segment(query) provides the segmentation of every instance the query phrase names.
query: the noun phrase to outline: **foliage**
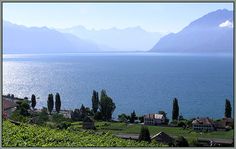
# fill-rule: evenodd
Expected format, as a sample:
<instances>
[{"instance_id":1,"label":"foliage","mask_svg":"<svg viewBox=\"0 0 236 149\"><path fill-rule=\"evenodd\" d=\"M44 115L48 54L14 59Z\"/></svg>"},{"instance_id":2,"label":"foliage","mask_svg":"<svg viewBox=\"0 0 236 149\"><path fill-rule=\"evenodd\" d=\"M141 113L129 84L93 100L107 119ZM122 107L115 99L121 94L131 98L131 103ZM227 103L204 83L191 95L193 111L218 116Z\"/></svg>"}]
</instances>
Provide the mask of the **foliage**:
<instances>
[{"instance_id":1,"label":"foliage","mask_svg":"<svg viewBox=\"0 0 236 149\"><path fill-rule=\"evenodd\" d=\"M92 100L92 109L94 113L96 113L98 109L99 103L99 98L98 91L97 93L94 89L93 91Z\"/></svg>"},{"instance_id":2,"label":"foliage","mask_svg":"<svg viewBox=\"0 0 236 149\"><path fill-rule=\"evenodd\" d=\"M15 121L27 123L29 120L29 118L25 116L21 115L19 110L17 110L13 112L10 118Z\"/></svg>"},{"instance_id":3,"label":"foliage","mask_svg":"<svg viewBox=\"0 0 236 149\"><path fill-rule=\"evenodd\" d=\"M32 109L34 109L36 105L36 98L34 94L32 94L31 99L31 105Z\"/></svg>"},{"instance_id":4,"label":"foliage","mask_svg":"<svg viewBox=\"0 0 236 149\"><path fill-rule=\"evenodd\" d=\"M178 147L188 147L189 145L187 140L182 136L178 137L175 141L175 146Z\"/></svg>"},{"instance_id":5,"label":"foliage","mask_svg":"<svg viewBox=\"0 0 236 149\"><path fill-rule=\"evenodd\" d=\"M55 100L55 106L57 113L59 113L61 108L61 101L59 93L56 93Z\"/></svg>"},{"instance_id":6,"label":"foliage","mask_svg":"<svg viewBox=\"0 0 236 149\"><path fill-rule=\"evenodd\" d=\"M71 126L71 123L70 122L62 121L64 122L59 122L61 123L57 124L57 128L60 129L66 129Z\"/></svg>"},{"instance_id":7,"label":"foliage","mask_svg":"<svg viewBox=\"0 0 236 149\"><path fill-rule=\"evenodd\" d=\"M102 113L99 111L95 113L94 118L96 120L101 120L102 118Z\"/></svg>"},{"instance_id":8,"label":"foliage","mask_svg":"<svg viewBox=\"0 0 236 149\"><path fill-rule=\"evenodd\" d=\"M49 119L48 113L47 112L47 108L43 107L44 108L40 111L42 112L39 112L37 118L36 116L32 122L36 124L41 125L45 124L45 121L46 123Z\"/></svg>"},{"instance_id":9,"label":"foliage","mask_svg":"<svg viewBox=\"0 0 236 149\"><path fill-rule=\"evenodd\" d=\"M173 103L172 116L172 120L178 120L179 115L179 111L178 100L177 98L174 98Z\"/></svg>"},{"instance_id":10,"label":"foliage","mask_svg":"<svg viewBox=\"0 0 236 149\"><path fill-rule=\"evenodd\" d=\"M18 104L16 112L17 113L23 116L29 116L30 115L28 111L30 108L30 107L27 101L26 100L22 100L24 101L18 102Z\"/></svg>"},{"instance_id":11,"label":"foliage","mask_svg":"<svg viewBox=\"0 0 236 149\"><path fill-rule=\"evenodd\" d=\"M148 127L144 126L142 126L141 129L139 136L139 141L146 141L151 142L150 134L149 131Z\"/></svg>"},{"instance_id":12,"label":"foliage","mask_svg":"<svg viewBox=\"0 0 236 149\"><path fill-rule=\"evenodd\" d=\"M63 121L66 121L68 119L64 118L65 117L61 114L55 113L56 114L52 114L52 118L51 116L52 122L59 123Z\"/></svg>"},{"instance_id":13,"label":"foliage","mask_svg":"<svg viewBox=\"0 0 236 149\"><path fill-rule=\"evenodd\" d=\"M52 111L54 106L53 95L54 94L50 94L49 93L48 98L47 104L49 113L51 114Z\"/></svg>"},{"instance_id":14,"label":"foliage","mask_svg":"<svg viewBox=\"0 0 236 149\"><path fill-rule=\"evenodd\" d=\"M128 116L127 115L123 113L124 114L118 115L118 120L121 122L127 122L128 120Z\"/></svg>"},{"instance_id":15,"label":"foliage","mask_svg":"<svg viewBox=\"0 0 236 149\"><path fill-rule=\"evenodd\" d=\"M231 113L232 109L230 101L227 99L226 98L225 105L225 117L227 118L231 118Z\"/></svg>"},{"instance_id":16,"label":"foliage","mask_svg":"<svg viewBox=\"0 0 236 149\"><path fill-rule=\"evenodd\" d=\"M87 132L71 132L67 130L61 130L51 129L46 127L27 125L23 124L19 126L13 124L8 121L3 121L2 144L3 147L156 147L161 145L151 143L143 142L138 142L131 140L126 140L118 138L114 136L109 133L101 134L94 134Z\"/></svg>"},{"instance_id":17,"label":"foliage","mask_svg":"<svg viewBox=\"0 0 236 149\"><path fill-rule=\"evenodd\" d=\"M135 111L134 110L131 114L130 119L130 123L135 123L133 122L137 119Z\"/></svg>"},{"instance_id":18,"label":"foliage","mask_svg":"<svg viewBox=\"0 0 236 149\"><path fill-rule=\"evenodd\" d=\"M114 111L116 107L114 102L113 102L112 98L107 95L105 90L103 90L101 91L100 104L99 109L102 115L102 119L107 121L110 120L111 120L112 116L112 114Z\"/></svg>"}]
</instances>

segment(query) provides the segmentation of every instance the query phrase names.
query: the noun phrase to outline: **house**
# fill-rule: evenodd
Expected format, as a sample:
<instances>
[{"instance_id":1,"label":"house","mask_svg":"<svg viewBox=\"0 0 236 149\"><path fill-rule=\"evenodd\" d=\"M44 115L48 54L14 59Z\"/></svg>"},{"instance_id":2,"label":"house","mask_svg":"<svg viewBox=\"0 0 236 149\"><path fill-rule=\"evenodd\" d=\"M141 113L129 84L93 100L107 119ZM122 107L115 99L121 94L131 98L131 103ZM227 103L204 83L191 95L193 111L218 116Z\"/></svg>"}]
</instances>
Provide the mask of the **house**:
<instances>
[{"instance_id":1,"label":"house","mask_svg":"<svg viewBox=\"0 0 236 149\"><path fill-rule=\"evenodd\" d=\"M15 109L16 111L17 105L14 101L4 97L3 98L2 102L3 100L3 117L6 118L10 117L13 111L14 113Z\"/></svg>"},{"instance_id":2,"label":"house","mask_svg":"<svg viewBox=\"0 0 236 149\"><path fill-rule=\"evenodd\" d=\"M70 119L71 118L71 114L72 110L60 110L60 114L62 114L65 118L69 118Z\"/></svg>"},{"instance_id":3,"label":"house","mask_svg":"<svg viewBox=\"0 0 236 149\"><path fill-rule=\"evenodd\" d=\"M159 143L166 144L170 146L172 146L174 142L174 139L165 133L163 132L159 132L159 133L151 137L151 140L155 140Z\"/></svg>"},{"instance_id":4,"label":"house","mask_svg":"<svg viewBox=\"0 0 236 149\"><path fill-rule=\"evenodd\" d=\"M147 114L149 115L144 115L144 125L160 125L165 124L166 119L164 115L162 114Z\"/></svg>"},{"instance_id":5,"label":"house","mask_svg":"<svg viewBox=\"0 0 236 149\"><path fill-rule=\"evenodd\" d=\"M85 117L83 121L83 129L95 129L94 121L90 118L89 117Z\"/></svg>"},{"instance_id":6,"label":"house","mask_svg":"<svg viewBox=\"0 0 236 149\"><path fill-rule=\"evenodd\" d=\"M231 118L222 118L224 119L219 120L214 123L215 128L218 130L225 130L227 126L233 127L234 125L234 120Z\"/></svg>"},{"instance_id":7,"label":"house","mask_svg":"<svg viewBox=\"0 0 236 149\"><path fill-rule=\"evenodd\" d=\"M193 130L201 131L205 130L206 131L212 131L216 128L214 128L214 124L212 120L207 117L208 118L199 118L192 121L192 126Z\"/></svg>"}]
</instances>

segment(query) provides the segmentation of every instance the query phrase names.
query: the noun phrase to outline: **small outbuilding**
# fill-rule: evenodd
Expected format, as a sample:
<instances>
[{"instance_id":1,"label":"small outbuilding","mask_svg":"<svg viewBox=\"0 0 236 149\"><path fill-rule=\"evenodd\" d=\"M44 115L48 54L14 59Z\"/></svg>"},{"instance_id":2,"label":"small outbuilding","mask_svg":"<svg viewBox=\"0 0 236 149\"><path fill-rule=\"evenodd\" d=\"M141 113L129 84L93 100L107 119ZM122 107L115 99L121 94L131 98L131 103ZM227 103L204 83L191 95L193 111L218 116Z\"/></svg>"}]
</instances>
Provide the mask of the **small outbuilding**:
<instances>
[{"instance_id":1,"label":"small outbuilding","mask_svg":"<svg viewBox=\"0 0 236 149\"><path fill-rule=\"evenodd\" d=\"M169 146L173 145L174 141L174 139L167 134L163 132L159 132L159 133L151 137L152 140L155 140L160 143L169 145Z\"/></svg>"},{"instance_id":2,"label":"small outbuilding","mask_svg":"<svg viewBox=\"0 0 236 149\"><path fill-rule=\"evenodd\" d=\"M83 121L83 129L95 129L94 120L93 120L89 117L85 117Z\"/></svg>"}]
</instances>

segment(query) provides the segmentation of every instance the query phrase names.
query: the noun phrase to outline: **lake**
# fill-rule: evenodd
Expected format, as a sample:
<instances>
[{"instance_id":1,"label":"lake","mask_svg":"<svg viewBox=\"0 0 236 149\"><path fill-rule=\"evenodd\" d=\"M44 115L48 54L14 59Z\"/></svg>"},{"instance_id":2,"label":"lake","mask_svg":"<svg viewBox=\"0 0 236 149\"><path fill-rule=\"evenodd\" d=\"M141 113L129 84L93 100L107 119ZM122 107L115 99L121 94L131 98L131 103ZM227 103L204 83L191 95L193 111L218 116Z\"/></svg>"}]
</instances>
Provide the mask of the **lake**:
<instances>
[{"instance_id":1,"label":"lake","mask_svg":"<svg viewBox=\"0 0 236 149\"><path fill-rule=\"evenodd\" d=\"M180 112L186 118L207 116L211 118L220 118L224 116L225 99L229 98L233 107L233 55L195 55L187 54L183 55L177 54L132 53L84 53L82 54L49 54L33 55L27 54L23 55L11 54L5 54L3 57L3 94L11 93L18 97L29 97L33 94L40 98L37 101L37 108L47 105L47 97L49 93L54 93L59 92L62 100L62 109L69 109L80 108L81 104L91 107L91 98L93 90L101 91L101 89L106 89L108 95L112 97L117 107L112 117L117 117L118 114L125 113L130 114L134 109L138 115L151 113L155 113L161 110L167 111L167 117L171 119L172 101L175 96L179 101Z\"/></svg>"}]
</instances>

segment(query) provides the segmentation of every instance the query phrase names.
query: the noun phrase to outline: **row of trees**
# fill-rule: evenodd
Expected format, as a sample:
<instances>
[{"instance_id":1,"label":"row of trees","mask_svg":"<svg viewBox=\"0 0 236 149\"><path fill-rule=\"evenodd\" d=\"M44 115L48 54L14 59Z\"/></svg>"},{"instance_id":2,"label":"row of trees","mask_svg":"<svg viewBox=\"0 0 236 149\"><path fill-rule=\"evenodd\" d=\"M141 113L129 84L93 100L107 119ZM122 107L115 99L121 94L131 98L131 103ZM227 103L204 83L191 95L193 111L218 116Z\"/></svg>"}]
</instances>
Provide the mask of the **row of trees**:
<instances>
[{"instance_id":1,"label":"row of trees","mask_svg":"<svg viewBox=\"0 0 236 149\"><path fill-rule=\"evenodd\" d=\"M49 113L51 114L52 111L54 107L54 103L53 94L49 94L48 96L47 105ZM55 98L55 108L58 114L60 112L61 106L61 101L59 93L56 93Z\"/></svg>"},{"instance_id":2,"label":"row of trees","mask_svg":"<svg viewBox=\"0 0 236 149\"><path fill-rule=\"evenodd\" d=\"M86 109L82 103L82 105L80 109L75 109L71 114L72 120L79 121L83 120L83 119L88 116L92 116L95 118L93 119L100 120L109 121L112 119L112 115L116 107L115 103L114 103L112 98L111 97L107 95L106 91L103 89L100 94L100 98L99 99L99 94L97 91L93 90L92 96L91 101L92 99L92 107L91 111L89 107L86 107Z\"/></svg>"},{"instance_id":3,"label":"row of trees","mask_svg":"<svg viewBox=\"0 0 236 149\"><path fill-rule=\"evenodd\" d=\"M112 115L116 107L115 103L114 103L112 98L108 96L105 90L104 89L101 91L100 98L99 100L99 95L97 91L93 90L92 99L92 110L94 114L94 118L96 119L108 121L112 119Z\"/></svg>"}]
</instances>

